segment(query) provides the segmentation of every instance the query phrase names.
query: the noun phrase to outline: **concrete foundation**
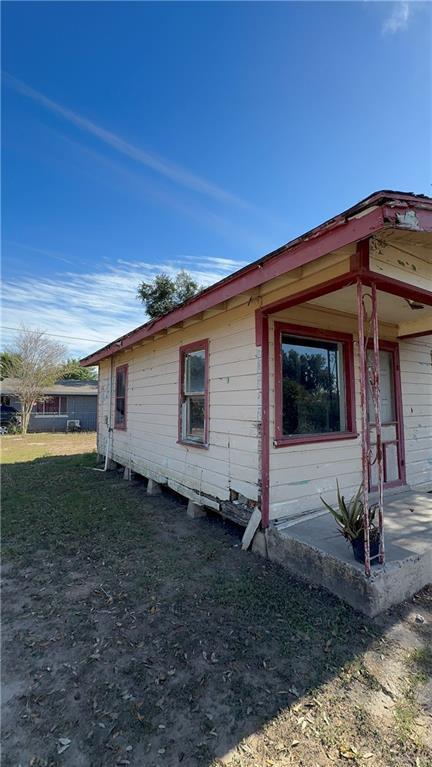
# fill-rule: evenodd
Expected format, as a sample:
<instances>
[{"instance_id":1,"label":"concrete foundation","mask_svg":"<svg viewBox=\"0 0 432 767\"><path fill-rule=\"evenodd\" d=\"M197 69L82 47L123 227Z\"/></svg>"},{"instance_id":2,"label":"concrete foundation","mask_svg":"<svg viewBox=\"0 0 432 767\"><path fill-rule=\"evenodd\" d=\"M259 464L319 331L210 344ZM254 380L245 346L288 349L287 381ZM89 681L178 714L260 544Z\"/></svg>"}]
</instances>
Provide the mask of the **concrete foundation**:
<instances>
[{"instance_id":1,"label":"concrete foundation","mask_svg":"<svg viewBox=\"0 0 432 767\"><path fill-rule=\"evenodd\" d=\"M371 577L366 578L363 565L354 560L351 547L338 532L334 521L329 514L299 521L284 528L282 523L267 530L267 547L263 532L254 537L253 550L278 562L297 576L315 585L324 587L360 611L371 617L408 598L432 581L432 494L426 493L404 492L396 496L390 496L384 508L384 524L386 555L386 565L373 564Z\"/></svg>"},{"instance_id":2,"label":"concrete foundation","mask_svg":"<svg viewBox=\"0 0 432 767\"><path fill-rule=\"evenodd\" d=\"M193 519L199 518L201 517L205 517L207 514L206 510L200 505L196 503L191 500L189 500L187 508L187 516Z\"/></svg>"},{"instance_id":3,"label":"concrete foundation","mask_svg":"<svg viewBox=\"0 0 432 767\"><path fill-rule=\"evenodd\" d=\"M147 490L147 494L151 496L156 496L161 494L162 490L161 485L157 482L151 479L148 480Z\"/></svg>"}]
</instances>

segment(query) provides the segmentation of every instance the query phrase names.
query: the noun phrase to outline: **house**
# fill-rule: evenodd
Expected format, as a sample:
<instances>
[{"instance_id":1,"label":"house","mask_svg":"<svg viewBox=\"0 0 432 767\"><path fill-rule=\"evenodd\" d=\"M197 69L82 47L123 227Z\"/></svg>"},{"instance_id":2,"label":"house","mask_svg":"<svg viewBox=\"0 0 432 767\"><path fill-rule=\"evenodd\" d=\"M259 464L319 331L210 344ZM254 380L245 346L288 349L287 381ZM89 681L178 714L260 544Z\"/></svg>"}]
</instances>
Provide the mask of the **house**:
<instances>
[{"instance_id":1,"label":"house","mask_svg":"<svg viewBox=\"0 0 432 767\"><path fill-rule=\"evenodd\" d=\"M432 580L432 351L432 199L424 196L383 190L205 290L166 315L133 330L80 361L84 366L99 365L98 451L113 462L149 478L149 493L165 484L190 499L190 514L208 507L243 523L255 546L311 580L324 585L371 615ZM381 541L379 559L371 563L366 547L365 568L351 563L329 513L323 518L322 496L335 503L337 483L348 498L361 486L365 507L377 502ZM403 538L403 531L413 530L413 541ZM386 563L385 534L389 543Z\"/></svg>"},{"instance_id":2,"label":"house","mask_svg":"<svg viewBox=\"0 0 432 767\"><path fill-rule=\"evenodd\" d=\"M71 429L96 430L97 422L97 407L98 381L66 379L46 387L43 398L34 406L30 419L29 426L29 432L64 432ZM0 383L1 393L1 404L10 405L20 411L20 404L16 394L17 387L14 378L6 378Z\"/></svg>"}]
</instances>

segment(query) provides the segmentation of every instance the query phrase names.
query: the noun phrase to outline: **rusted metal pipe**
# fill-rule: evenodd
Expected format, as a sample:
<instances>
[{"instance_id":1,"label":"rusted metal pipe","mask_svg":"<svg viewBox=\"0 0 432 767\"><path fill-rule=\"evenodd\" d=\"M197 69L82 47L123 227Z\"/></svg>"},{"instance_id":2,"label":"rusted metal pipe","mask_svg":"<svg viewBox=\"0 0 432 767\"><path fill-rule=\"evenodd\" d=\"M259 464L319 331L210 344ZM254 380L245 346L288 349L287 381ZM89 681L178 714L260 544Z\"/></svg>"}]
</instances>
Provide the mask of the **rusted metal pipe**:
<instances>
[{"instance_id":1,"label":"rusted metal pipe","mask_svg":"<svg viewBox=\"0 0 432 767\"><path fill-rule=\"evenodd\" d=\"M361 421L362 425L361 434L362 458L362 489L364 520L364 542L365 574L368 578L371 572L370 559L369 512L369 442L367 404L367 385L366 362L366 353L367 341L365 337L365 312L362 280L358 277L357 284L358 339L359 347L360 381Z\"/></svg>"},{"instance_id":2,"label":"rusted metal pipe","mask_svg":"<svg viewBox=\"0 0 432 767\"><path fill-rule=\"evenodd\" d=\"M380 383L380 366L378 309L376 285L374 282L371 287L372 309L373 349L373 357L374 363L371 380L372 393L374 408L376 439L376 455L378 490L378 524L380 537L379 552L379 562L384 565L385 559L384 532L383 525L383 504L384 482L383 446L382 437L381 408Z\"/></svg>"}]
</instances>

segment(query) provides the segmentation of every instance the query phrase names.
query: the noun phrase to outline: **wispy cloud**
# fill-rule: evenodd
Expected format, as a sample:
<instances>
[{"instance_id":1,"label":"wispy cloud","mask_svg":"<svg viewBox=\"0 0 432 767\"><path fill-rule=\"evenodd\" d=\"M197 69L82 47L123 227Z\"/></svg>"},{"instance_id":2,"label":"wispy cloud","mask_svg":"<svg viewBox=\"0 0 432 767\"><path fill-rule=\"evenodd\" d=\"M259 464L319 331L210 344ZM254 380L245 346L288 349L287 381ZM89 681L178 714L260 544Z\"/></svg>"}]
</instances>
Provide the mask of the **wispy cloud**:
<instances>
[{"instance_id":1,"label":"wispy cloud","mask_svg":"<svg viewBox=\"0 0 432 767\"><path fill-rule=\"evenodd\" d=\"M25 277L3 281L2 327L17 327L22 323L29 327L35 327L60 336L88 339L80 341L61 339L67 346L71 355L81 356L87 354L146 321L143 305L136 299L136 292L139 281L152 279L157 272L162 270L173 275L187 262L188 270L201 285L208 286L244 264L226 259L189 256L175 256L164 263L156 265L142 261L129 260L119 260L102 271L94 271L83 274L70 272L54 278ZM14 335L12 331L3 330L3 343L7 344Z\"/></svg>"},{"instance_id":2,"label":"wispy cloud","mask_svg":"<svg viewBox=\"0 0 432 767\"><path fill-rule=\"evenodd\" d=\"M247 208L252 206L235 195L223 189L219 186L201 177L155 153L147 151L127 141L120 136L102 127L70 109L54 101L20 80L7 73L3 73L4 82L14 90L67 121L82 130L98 139L106 145L182 187L214 199L220 202Z\"/></svg>"},{"instance_id":3,"label":"wispy cloud","mask_svg":"<svg viewBox=\"0 0 432 767\"><path fill-rule=\"evenodd\" d=\"M382 29L383 34L394 34L404 30L407 28L411 14L412 7L412 3L405 1L397 2L392 4L392 9L390 14L384 21Z\"/></svg>"},{"instance_id":4,"label":"wispy cloud","mask_svg":"<svg viewBox=\"0 0 432 767\"><path fill-rule=\"evenodd\" d=\"M34 253L56 260L73 265L77 263L67 258L62 254L56 251L53 251L42 248L31 246L21 243L13 241L7 241L5 245L13 246Z\"/></svg>"}]
</instances>

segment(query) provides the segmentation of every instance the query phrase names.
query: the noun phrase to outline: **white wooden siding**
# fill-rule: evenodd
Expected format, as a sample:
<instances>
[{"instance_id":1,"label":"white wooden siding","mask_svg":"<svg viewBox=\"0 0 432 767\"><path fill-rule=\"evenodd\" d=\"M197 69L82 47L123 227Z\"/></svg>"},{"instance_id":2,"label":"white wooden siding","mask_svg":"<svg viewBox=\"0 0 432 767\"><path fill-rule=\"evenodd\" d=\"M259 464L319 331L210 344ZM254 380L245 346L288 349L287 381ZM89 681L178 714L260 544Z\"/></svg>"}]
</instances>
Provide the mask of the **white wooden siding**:
<instances>
[{"instance_id":1,"label":"white wooden siding","mask_svg":"<svg viewBox=\"0 0 432 767\"><path fill-rule=\"evenodd\" d=\"M192 321L115 356L112 368L128 362L127 431L113 431L112 444L114 460L158 481L169 481L222 500L229 499L230 488L253 500L259 499L261 452L260 448L261 394L261 350L255 344L255 309L346 271L349 267L349 254L333 254L270 282L252 294L236 297L225 311L204 313L197 321ZM335 499L336 477L343 492L349 497L361 482L361 438L274 448L274 433L274 368L273 325L275 320L285 320L299 324L339 331L352 332L354 336L355 394L357 430L360 434L360 411L358 346L356 340L357 321L354 316L306 304L275 315L270 322L270 517L274 519L321 508L320 495L331 501ZM432 373L429 338L405 340L400 346L402 395L404 419L407 481L412 486L421 486L432 481ZM178 383L180 346L204 338L209 338L209 450L178 444ZM104 453L109 409L109 382L110 360L104 360L100 366L100 393L98 401L98 451ZM380 323L381 338L396 341L396 326Z\"/></svg>"},{"instance_id":2,"label":"white wooden siding","mask_svg":"<svg viewBox=\"0 0 432 767\"><path fill-rule=\"evenodd\" d=\"M222 500L230 499L230 488L256 502L258 497L259 435L260 405L255 337L254 307L244 305L144 344L132 351L118 354L112 366L128 363L127 428L125 432L114 430L112 458L137 471L160 480L176 482L197 492L207 494ZM209 338L209 450L178 444L179 349L181 345L205 338ZM106 435L103 417L107 414L108 400L104 395L109 389L109 360L101 364L100 421L101 425L100 452Z\"/></svg>"},{"instance_id":3,"label":"white wooden siding","mask_svg":"<svg viewBox=\"0 0 432 767\"><path fill-rule=\"evenodd\" d=\"M343 493L349 497L356 491L361 481L361 444L360 437L348 440L287 446L276 448L273 443L275 433L274 414L274 366L273 329L275 320L288 322L330 330L352 333L354 338L355 400L357 432L360 436L361 424L357 323L354 317L333 313L329 310L321 311L312 306L303 305L286 311L275 316L270 325L270 519L276 519L322 508L320 494L333 503L336 498L336 477ZM425 338L410 339L400 343L400 357L403 415L405 430L405 452L407 483L413 487L432 482L432 386L431 341ZM381 338L396 341L395 327L381 325Z\"/></svg>"},{"instance_id":4,"label":"white wooden siding","mask_svg":"<svg viewBox=\"0 0 432 767\"><path fill-rule=\"evenodd\" d=\"M400 342L400 357L403 411L406 461L407 483L412 486L427 485L432 482L432 336L425 336L414 339L407 339Z\"/></svg>"}]
</instances>

